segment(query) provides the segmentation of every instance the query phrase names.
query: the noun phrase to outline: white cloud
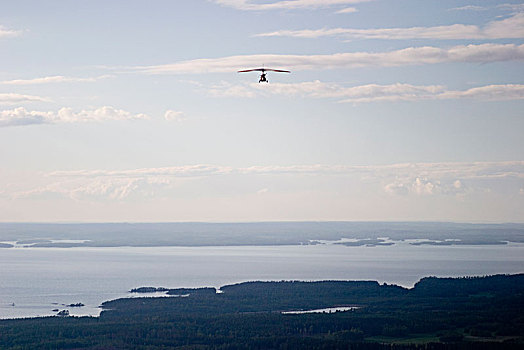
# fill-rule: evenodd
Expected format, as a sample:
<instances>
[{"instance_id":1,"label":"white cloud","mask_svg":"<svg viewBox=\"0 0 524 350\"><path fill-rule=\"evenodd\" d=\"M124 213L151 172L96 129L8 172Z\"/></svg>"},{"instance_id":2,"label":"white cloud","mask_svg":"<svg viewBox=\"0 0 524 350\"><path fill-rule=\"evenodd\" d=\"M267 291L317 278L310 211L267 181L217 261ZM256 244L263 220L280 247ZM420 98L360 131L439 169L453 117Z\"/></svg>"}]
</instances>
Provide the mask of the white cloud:
<instances>
[{"instance_id":1,"label":"white cloud","mask_svg":"<svg viewBox=\"0 0 524 350\"><path fill-rule=\"evenodd\" d=\"M22 107L16 108L12 110L8 110L0 111L0 127L40 124L64 123L85 122L95 121L114 120L146 119L149 117L144 114L135 114L109 106L105 106L92 110L83 110L75 113L71 108L62 108L57 112L50 111L46 112L38 111L28 111Z\"/></svg>"},{"instance_id":2,"label":"white cloud","mask_svg":"<svg viewBox=\"0 0 524 350\"><path fill-rule=\"evenodd\" d=\"M435 100L466 99L485 101L518 100L524 98L524 85L512 84L477 87L462 91L450 90L438 85L430 85L424 86L401 83L387 85L371 84L349 87L345 87L335 83L326 83L318 81L311 82L259 84L255 83L234 86L223 83L220 88L212 87L207 91L214 97L255 97L259 95L296 96L306 98L331 98L336 99L340 102L357 103L408 101Z\"/></svg>"},{"instance_id":3,"label":"white cloud","mask_svg":"<svg viewBox=\"0 0 524 350\"><path fill-rule=\"evenodd\" d=\"M505 162L468 162L456 163L452 162L432 163L400 163L388 165L366 166L328 165L317 164L313 165L267 166L236 167L204 164L154 168L144 168L125 170L94 170L60 171L49 172L46 176L51 177L62 177L66 178L87 177L93 178L104 177L139 178L152 176L173 177L195 177L218 176L236 174L248 175L283 174L296 174L315 175L330 174L334 175L355 174L361 174L366 176L385 177L394 176L398 177L433 178L450 177L455 181L459 179L484 179L509 177L518 178L524 178L524 161L509 161ZM458 186L454 182L452 186Z\"/></svg>"},{"instance_id":4,"label":"white cloud","mask_svg":"<svg viewBox=\"0 0 524 350\"><path fill-rule=\"evenodd\" d=\"M487 100L491 101L512 100L524 99L524 85L512 84L508 84L506 85L491 85L469 89L464 91L447 91L435 96L439 99L459 99L463 98L481 100L485 101Z\"/></svg>"},{"instance_id":5,"label":"white cloud","mask_svg":"<svg viewBox=\"0 0 524 350\"><path fill-rule=\"evenodd\" d=\"M63 122L86 122L93 121L116 120L148 119L149 117L144 114L133 114L127 111L119 109L109 106L104 106L97 109L91 110L83 110L79 112L75 112L70 108L63 108L58 111L57 116L57 120Z\"/></svg>"},{"instance_id":6,"label":"white cloud","mask_svg":"<svg viewBox=\"0 0 524 350\"><path fill-rule=\"evenodd\" d=\"M524 12L524 4L520 3L522 4L501 4L496 7L498 7L503 9L507 9L514 12Z\"/></svg>"},{"instance_id":7,"label":"white cloud","mask_svg":"<svg viewBox=\"0 0 524 350\"><path fill-rule=\"evenodd\" d=\"M445 195L463 195L467 190L460 180L455 180L455 181L447 179L443 181L436 179L430 179L426 177L417 177L403 180L397 180L384 186L384 191L389 194L394 195L413 195L422 196Z\"/></svg>"},{"instance_id":8,"label":"white cloud","mask_svg":"<svg viewBox=\"0 0 524 350\"><path fill-rule=\"evenodd\" d=\"M417 177L413 183L412 185L412 189L416 194L421 195L432 195L438 186L440 186L440 182L433 183L429 180L426 178L422 178L422 179Z\"/></svg>"},{"instance_id":9,"label":"white cloud","mask_svg":"<svg viewBox=\"0 0 524 350\"><path fill-rule=\"evenodd\" d=\"M152 197L161 193L163 189L169 186L169 181L161 178L98 178L88 181L74 181L58 182L32 190L20 192L13 195L13 199L36 198L46 199L50 197L68 198L73 200L80 201L115 200L119 201L138 196L142 198Z\"/></svg>"},{"instance_id":10,"label":"white cloud","mask_svg":"<svg viewBox=\"0 0 524 350\"><path fill-rule=\"evenodd\" d=\"M77 200L95 200L101 198L108 198L114 200L123 200L133 195L138 195L142 197L151 197L158 193L158 191L168 186L169 182L166 180L159 178L151 178L147 179L97 179L94 181L70 190L68 193L71 198Z\"/></svg>"},{"instance_id":11,"label":"white cloud","mask_svg":"<svg viewBox=\"0 0 524 350\"><path fill-rule=\"evenodd\" d=\"M0 39L5 38L9 38L18 36L22 34L22 31L13 30L7 29L2 26L0 26Z\"/></svg>"},{"instance_id":12,"label":"white cloud","mask_svg":"<svg viewBox=\"0 0 524 350\"><path fill-rule=\"evenodd\" d=\"M113 76L107 75L102 76L87 78L70 77L62 76L51 76L38 78L28 79L21 79L1 81L0 80L0 84L7 85L31 85L53 83L59 83L82 82L95 82L99 80L108 78Z\"/></svg>"},{"instance_id":13,"label":"white cloud","mask_svg":"<svg viewBox=\"0 0 524 350\"><path fill-rule=\"evenodd\" d=\"M371 1L373 0L297 0L275 1L268 3L264 3L262 4L247 0L210 0L220 5L233 8L240 10L251 10L258 11L284 9L295 9L308 8L312 9L319 8L325 8L335 6L354 4Z\"/></svg>"},{"instance_id":14,"label":"white cloud","mask_svg":"<svg viewBox=\"0 0 524 350\"><path fill-rule=\"evenodd\" d=\"M462 62L460 63L486 63L508 61L524 61L524 45L506 44L482 44L480 45L462 45L449 48L440 48L427 46L423 47L413 47L387 52L363 52L341 53L322 55L285 55L271 54L231 56L212 59L197 59L161 65L136 67L131 69L148 74L194 74L226 72L230 73L246 67L257 67L262 62L274 68L284 68L296 71L335 69L347 69L363 67L384 67Z\"/></svg>"},{"instance_id":15,"label":"white cloud","mask_svg":"<svg viewBox=\"0 0 524 350\"><path fill-rule=\"evenodd\" d=\"M306 97L319 98L336 98L344 102L361 103L383 101L415 100L428 99L442 92L444 87L438 86L418 86L400 83L389 85L370 84L352 87L343 87L337 84L327 83L323 83L319 81L309 82L290 84L277 83L273 84L270 89L263 89L273 94L282 95L298 95Z\"/></svg>"},{"instance_id":16,"label":"white cloud","mask_svg":"<svg viewBox=\"0 0 524 350\"><path fill-rule=\"evenodd\" d=\"M26 111L24 107L20 107L12 110L8 110L0 111L0 127L13 126L23 125L40 124L50 123L54 119L54 115L52 112L48 112Z\"/></svg>"},{"instance_id":17,"label":"white cloud","mask_svg":"<svg viewBox=\"0 0 524 350\"><path fill-rule=\"evenodd\" d=\"M484 29L483 32L484 36L488 39L505 38L518 38L522 39L524 36L524 12L520 12L522 13L517 13L510 17L503 20L490 22Z\"/></svg>"},{"instance_id":18,"label":"white cloud","mask_svg":"<svg viewBox=\"0 0 524 350\"><path fill-rule=\"evenodd\" d=\"M450 9L450 10L465 11L483 11L488 9L485 7L473 5L465 5L467 6L458 7Z\"/></svg>"},{"instance_id":19,"label":"white cloud","mask_svg":"<svg viewBox=\"0 0 524 350\"><path fill-rule=\"evenodd\" d=\"M5 193L12 198L37 198L56 196L78 200L134 200L138 198L163 197L179 186L181 180L204 179L219 176L242 176L246 177L305 176L310 177L335 176L352 182L363 181L376 184L377 190L393 195L415 195L419 196L450 195L465 195L473 190L465 186L466 182L482 181L490 183L494 181L511 181L515 179L524 179L524 161L514 161L510 162L430 163L406 163L376 166L319 165L262 166L236 167L213 165L192 165L157 168L146 168L123 170L95 170L57 171L46 174L43 179L52 180L49 184L23 191ZM256 192L261 195L269 192L269 188L263 188Z\"/></svg>"},{"instance_id":20,"label":"white cloud","mask_svg":"<svg viewBox=\"0 0 524 350\"><path fill-rule=\"evenodd\" d=\"M184 113L180 111L168 110L167 110L164 115L164 119L168 121L177 121L179 122L185 120Z\"/></svg>"},{"instance_id":21,"label":"white cloud","mask_svg":"<svg viewBox=\"0 0 524 350\"><path fill-rule=\"evenodd\" d=\"M358 12L358 10L357 9L352 7L347 7L349 8L345 8L338 11L336 13L340 14L353 13Z\"/></svg>"},{"instance_id":22,"label":"white cloud","mask_svg":"<svg viewBox=\"0 0 524 350\"><path fill-rule=\"evenodd\" d=\"M524 44L520 45L506 44L507 45L499 44L483 44L479 45L475 45L457 46L450 49L447 52L450 62L469 62L484 63L508 61L520 61L524 60Z\"/></svg>"},{"instance_id":23,"label":"white cloud","mask_svg":"<svg viewBox=\"0 0 524 350\"><path fill-rule=\"evenodd\" d=\"M135 178L155 176L184 177L197 177L219 175L228 174L232 173L233 168L229 167L208 165L191 165L156 168L143 168L127 170L90 170L68 171L57 171L47 174L47 176L54 177L120 177Z\"/></svg>"},{"instance_id":24,"label":"white cloud","mask_svg":"<svg viewBox=\"0 0 524 350\"><path fill-rule=\"evenodd\" d=\"M357 29L341 28L310 30L283 30L272 32L257 34L258 37L286 36L287 37L316 38L330 36L339 36L349 39L458 39L492 39L515 38L519 39L524 37L524 13L518 13L508 18L490 22L483 28L473 25L456 24L443 26L427 27L394 28L372 29Z\"/></svg>"},{"instance_id":25,"label":"white cloud","mask_svg":"<svg viewBox=\"0 0 524 350\"><path fill-rule=\"evenodd\" d=\"M38 96L18 94L14 93L0 93L0 105L11 105L23 103L34 102L47 102L51 101L49 99Z\"/></svg>"},{"instance_id":26,"label":"white cloud","mask_svg":"<svg viewBox=\"0 0 524 350\"><path fill-rule=\"evenodd\" d=\"M403 195L408 195L410 191L408 187L405 185L401 183L391 183L384 186L384 191L389 194L394 195L400 195L405 196Z\"/></svg>"},{"instance_id":27,"label":"white cloud","mask_svg":"<svg viewBox=\"0 0 524 350\"><path fill-rule=\"evenodd\" d=\"M456 24L448 26L428 27L394 28L378 29L355 29L337 28L329 29L325 28L312 30L308 29L302 30L282 30L271 32L257 34L256 37L287 37L310 38L316 38L334 36L341 36L347 39L412 39L416 38L435 39L454 39L467 37L481 38L477 26Z\"/></svg>"}]
</instances>

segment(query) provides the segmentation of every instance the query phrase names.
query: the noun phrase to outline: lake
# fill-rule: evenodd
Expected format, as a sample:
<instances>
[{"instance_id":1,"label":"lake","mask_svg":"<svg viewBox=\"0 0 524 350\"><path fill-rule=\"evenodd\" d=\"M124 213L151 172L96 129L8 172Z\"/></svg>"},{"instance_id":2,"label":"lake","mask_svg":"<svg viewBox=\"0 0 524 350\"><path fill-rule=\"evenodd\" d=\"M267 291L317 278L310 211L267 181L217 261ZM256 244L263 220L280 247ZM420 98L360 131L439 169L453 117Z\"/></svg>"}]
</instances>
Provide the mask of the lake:
<instances>
[{"instance_id":1,"label":"lake","mask_svg":"<svg viewBox=\"0 0 524 350\"><path fill-rule=\"evenodd\" d=\"M427 276L466 276L524 272L524 243L510 243L506 245L461 245L451 246L411 245L406 242L397 242L391 246L296 245L292 246L237 246L215 247L139 247L21 248L0 249L0 318L13 318L56 315L53 309L68 309L72 315L98 315L100 311L98 307L103 301L132 296L127 290L143 286L151 286L172 288L209 286L218 288L223 285L256 280L371 280L410 287L421 278ZM75 308L64 305L83 303L84 307Z\"/></svg>"}]
</instances>

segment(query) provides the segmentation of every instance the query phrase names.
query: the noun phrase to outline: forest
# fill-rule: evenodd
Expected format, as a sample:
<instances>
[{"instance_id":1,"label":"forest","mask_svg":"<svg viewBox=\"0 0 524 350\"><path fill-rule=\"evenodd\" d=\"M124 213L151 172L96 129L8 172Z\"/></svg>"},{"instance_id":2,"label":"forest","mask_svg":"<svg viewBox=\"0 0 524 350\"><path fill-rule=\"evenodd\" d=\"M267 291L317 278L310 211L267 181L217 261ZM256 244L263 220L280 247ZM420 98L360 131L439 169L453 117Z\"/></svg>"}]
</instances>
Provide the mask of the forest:
<instances>
[{"instance_id":1,"label":"forest","mask_svg":"<svg viewBox=\"0 0 524 350\"><path fill-rule=\"evenodd\" d=\"M369 281L329 281L313 282L291 281L269 282L249 282L221 287L219 293L213 288L181 289L167 289L168 298L129 298L105 302L100 317L49 317L0 321L0 348L5 349L293 349L300 348L321 349L522 349L524 345L524 274L478 277L448 278L427 277L422 279L411 289ZM351 311L287 314L282 312L315 310L334 307L353 307Z\"/></svg>"}]
</instances>

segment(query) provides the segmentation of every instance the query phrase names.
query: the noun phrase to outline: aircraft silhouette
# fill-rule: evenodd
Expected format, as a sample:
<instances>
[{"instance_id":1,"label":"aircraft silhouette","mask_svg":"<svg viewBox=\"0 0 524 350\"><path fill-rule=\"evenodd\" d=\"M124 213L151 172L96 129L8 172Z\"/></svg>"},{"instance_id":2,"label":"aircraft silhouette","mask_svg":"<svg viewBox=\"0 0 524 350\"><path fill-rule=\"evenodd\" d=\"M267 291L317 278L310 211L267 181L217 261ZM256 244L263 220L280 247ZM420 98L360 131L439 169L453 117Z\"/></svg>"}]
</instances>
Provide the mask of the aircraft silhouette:
<instances>
[{"instance_id":1,"label":"aircraft silhouette","mask_svg":"<svg viewBox=\"0 0 524 350\"><path fill-rule=\"evenodd\" d=\"M257 71L258 71L262 72L259 79L259 83L264 82L268 83L269 82L266 77L267 74L266 71L280 72L287 73L292 73L289 71L285 70L281 70L265 68L257 68L255 69L251 69L238 71L238 73Z\"/></svg>"}]
</instances>

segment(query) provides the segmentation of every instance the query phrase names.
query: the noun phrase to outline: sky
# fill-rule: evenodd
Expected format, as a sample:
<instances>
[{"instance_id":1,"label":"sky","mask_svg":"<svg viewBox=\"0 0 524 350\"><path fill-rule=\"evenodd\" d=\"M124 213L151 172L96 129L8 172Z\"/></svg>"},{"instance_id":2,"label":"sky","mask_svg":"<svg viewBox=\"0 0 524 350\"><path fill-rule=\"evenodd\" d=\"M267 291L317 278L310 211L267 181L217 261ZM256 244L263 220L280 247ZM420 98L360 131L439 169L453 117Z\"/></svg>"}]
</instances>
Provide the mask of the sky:
<instances>
[{"instance_id":1,"label":"sky","mask_svg":"<svg viewBox=\"0 0 524 350\"><path fill-rule=\"evenodd\" d=\"M0 222L35 222L322 221L326 220L379 221L524 222L524 1L440 0L111 0L0 1ZM240 73L236 71L261 67L290 70L291 74L268 72L269 83L258 83L258 72Z\"/></svg>"}]
</instances>

